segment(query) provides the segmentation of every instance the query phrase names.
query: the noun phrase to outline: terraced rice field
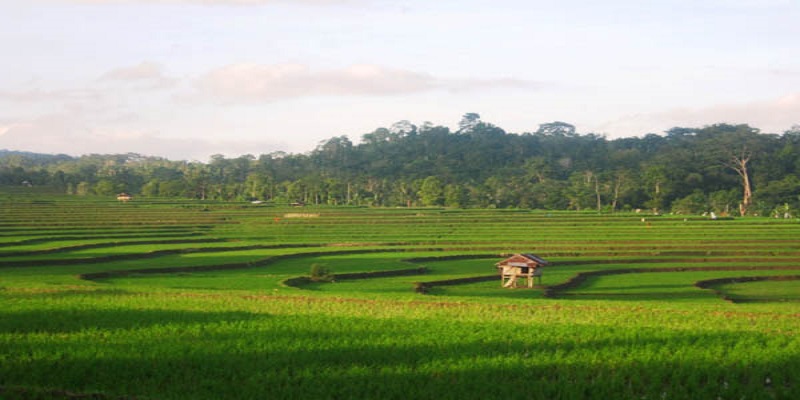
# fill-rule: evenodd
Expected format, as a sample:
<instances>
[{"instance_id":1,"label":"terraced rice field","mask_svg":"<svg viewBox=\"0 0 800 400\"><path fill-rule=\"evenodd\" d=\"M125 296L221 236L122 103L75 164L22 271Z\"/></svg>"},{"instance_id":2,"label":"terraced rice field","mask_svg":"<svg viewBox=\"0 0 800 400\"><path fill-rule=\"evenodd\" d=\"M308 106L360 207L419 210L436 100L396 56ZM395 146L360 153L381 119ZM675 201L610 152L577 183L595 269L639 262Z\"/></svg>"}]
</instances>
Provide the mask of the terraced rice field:
<instances>
[{"instance_id":1,"label":"terraced rice field","mask_svg":"<svg viewBox=\"0 0 800 400\"><path fill-rule=\"evenodd\" d=\"M800 222L749 217L714 221L699 217L553 212L518 210L374 209L334 207L284 208L238 203L136 200L127 204L83 197L50 197L12 193L0 198L0 398L143 398L147 399L290 398L509 398L800 399ZM535 289L503 289L493 265L508 254L534 252L552 263ZM307 276L314 263L332 271L334 282L311 281Z\"/></svg>"}]
</instances>

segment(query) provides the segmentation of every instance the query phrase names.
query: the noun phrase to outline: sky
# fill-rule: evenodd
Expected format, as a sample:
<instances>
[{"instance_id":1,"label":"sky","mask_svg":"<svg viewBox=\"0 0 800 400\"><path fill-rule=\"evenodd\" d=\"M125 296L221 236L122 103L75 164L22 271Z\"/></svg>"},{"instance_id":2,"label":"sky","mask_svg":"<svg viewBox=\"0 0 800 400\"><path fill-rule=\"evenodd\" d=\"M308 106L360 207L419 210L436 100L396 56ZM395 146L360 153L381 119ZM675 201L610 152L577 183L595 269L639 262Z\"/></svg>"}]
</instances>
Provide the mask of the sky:
<instances>
[{"instance_id":1,"label":"sky","mask_svg":"<svg viewBox=\"0 0 800 400\"><path fill-rule=\"evenodd\" d=\"M510 133L534 132L542 122L564 121L575 125L578 132L604 134L610 139L662 133L673 127L699 127L716 123L747 123L766 133L782 133L800 122L800 1L794 0L395 0L0 0L0 149L79 155L94 153L136 153L179 160L208 161L214 153L232 157L276 152L307 153L329 138L345 135L357 144L362 135L405 119L419 126L425 122L456 128L462 115L473 112Z\"/></svg>"}]
</instances>

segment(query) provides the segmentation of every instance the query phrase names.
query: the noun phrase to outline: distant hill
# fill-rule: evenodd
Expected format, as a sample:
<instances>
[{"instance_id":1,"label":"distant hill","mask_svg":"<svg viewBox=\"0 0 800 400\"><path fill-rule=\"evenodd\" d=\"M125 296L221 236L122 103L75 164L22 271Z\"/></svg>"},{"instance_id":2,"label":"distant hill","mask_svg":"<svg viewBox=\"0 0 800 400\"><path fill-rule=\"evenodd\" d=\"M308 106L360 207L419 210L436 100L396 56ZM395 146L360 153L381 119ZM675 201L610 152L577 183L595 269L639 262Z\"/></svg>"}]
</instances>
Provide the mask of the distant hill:
<instances>
[{"instance_id":1,"label":"distant hill","mask_svg":"<svg viewBox=\"0 0 800 400\"><path fill-rule=\"evenodd\" d=\"M24 160L30 164L41 165L63 162L74 160L74 157L64 154L52 155L54 154L46 154L23 151L15 151L3 149L0 149L0 159L15 157L21 160Z\"/></svg>"}]
</instances>

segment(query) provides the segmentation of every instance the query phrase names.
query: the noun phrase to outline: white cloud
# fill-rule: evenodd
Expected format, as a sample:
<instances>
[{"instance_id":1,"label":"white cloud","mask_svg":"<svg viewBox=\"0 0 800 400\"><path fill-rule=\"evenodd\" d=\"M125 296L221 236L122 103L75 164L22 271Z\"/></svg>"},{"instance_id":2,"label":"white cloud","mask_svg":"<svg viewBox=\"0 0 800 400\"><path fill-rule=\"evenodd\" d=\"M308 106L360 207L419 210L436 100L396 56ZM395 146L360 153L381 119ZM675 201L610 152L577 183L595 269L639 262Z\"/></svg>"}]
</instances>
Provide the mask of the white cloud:
<instances>
[{"instance_id":1,"label":"white cloud","mask_svg":"<svg viewBox=\"0 0 800 400\"><path fill-rule=\"evenodd\" d=\"M146 61L134 66L124 67L111 70L103 74L99 80L105 82L117 82L143 85L147 88L157 89L174 87L179 80L166 76L163 70L163 66L157 63L149 62Z\"/></svg>"},{"instance_id":2,"label":"white cloud","mask_svg":"<svg viewBox=\"0 0 800 400\"><path fill-rule=\"evenodd\" d=\"M456 92L491 90L501 88L507 88L529 90L533 90L538 91L554 85L552 83L536 82L522 79L510 78L499 78L495 79L450 79L441 81L441 87L445 88L451 91Z\"/></svg>"},{"instance_id":3,"label":"white cloud","mask_svg":"<svg viewBox=\"0 0 800 400\"><path fill-rule=\"evenodd\" d=\"M119 68L109 71L103 75L103 79L128 81L133 80L137 80L158 79L162 77L162 68L159 64L151 62L143 62L135 66Z\"/></svg>"},{"instance_id":4,"label":"white cloud","mask_svg":"<svg viewBox=\"0 0 800 400\"><path fill-rule=\"evenodd\" d=\"M361 0L59 0L62 2L106 5L109 4L129 4L133 3L146 4L187 4L210 5L232 5L237 6L274 4L276 3L295 4L327 5L332 4L353 3Z\"/></svg>"},{"instance_id":5,"label":"white cloud","mask_svg":"<svg viewBox=\"0 0 800 400\"><path fill-rule=\"evenodd\" d=\"M71 89L49 90L42 90L38 88L32 88L18 91L6 91L0 90L0 100L23 103L39 103L49 101L66 102L74 102L97 101L100 93L90 89Z\"/></svg>"},{"instance_id":6,"label":"white cloud","mask_svg":"<svg viewBox=\"0 0 800 400\"><path fill-rule=\"evenodd\" d=\"M615 137L640 135L647 133L654 133L663 132L673 127L700 127L716 123L747 124L760 129L766 133L781 133L800 122L800 92L765 101L717 105L701 108L680 108L663 112L632 115L625 116L616 120L600 124L597 131L607 133Z\"/></svg>"},{"instance_id":7,"label":"white cloud","mask_svg":"<svg viewBox=\"0 0 800 400\"><path fill-rule=\"evenodd\" d=\"M341 69L315 71L303 64L283 64L263 65L250 63L230 64L214 70L197 79L197 87L213 97L226 102L273 101L290 98L325 95L330 96L370 95L377 96L408 94L441 89L455 91L504 87L533 88L541 85L526 81L511 79L441 79L426 73L367 64L355 65Z\"/></svg>"},{"instance_id":8,"label":"white cloud","mask_svg":"<svg viewBox=\"0 0 800 400\"><path fill-rule=\"evenodd\" d=\"M407 71L386 69L380 67L367 65L353 66L341 70L313 71L306 65L294 64L262 65L246 63L229 65L210 72L198 80L198 87L217 98L233 101L271 101L286 98L320 95L399 94L431 89L435 82L433 78L427 75Z\"/></svg>"},{"instance_id":9,"label":"white cloud","mask_svg":"<svg viewBox=\"0 0 800 400\"><path fill-rule=\"evenodd\" d=\"M0 89L0 101L7 101L13 105L28 104L39 106L47 104L53 104L66 108L107 112L109 107L116 107L125 101L127 92L142 90L150 90L171 89L177 86L180 80L166 76L160 64L149 62L143 62L138 65L113 69L103 74L96 80L65 88L49 88L43 89L38 86L38 82L32 81L26 87L13 90L6 90Z\"/></svg>"},{"instance_id":10,"label":"white cloud","mask_svg":"<svg viewBox=\"0 0 800 400\"><path fill-rule=\"evenodd\" d=\"M7 124L0 124L0 138L13 129L25 128L27 124L15 123L9 123Z\"/></svg>"}]
</instances>

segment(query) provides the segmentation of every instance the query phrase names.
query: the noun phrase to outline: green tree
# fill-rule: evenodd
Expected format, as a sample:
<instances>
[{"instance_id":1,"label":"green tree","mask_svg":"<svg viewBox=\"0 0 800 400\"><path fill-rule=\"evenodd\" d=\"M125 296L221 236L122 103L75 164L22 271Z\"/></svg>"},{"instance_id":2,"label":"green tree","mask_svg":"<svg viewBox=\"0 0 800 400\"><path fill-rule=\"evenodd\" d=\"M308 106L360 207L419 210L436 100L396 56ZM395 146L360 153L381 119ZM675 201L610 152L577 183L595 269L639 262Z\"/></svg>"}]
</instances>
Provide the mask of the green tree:
<instances>
[{"instance_id":1,"label":"green tree","mask_svg":"<svg viewBox=\"0 0 800 400\"><path fill-rule=\"evenodd\" d=\"M473 130L481 123L480 116L478 113L470 112L463 115L462 118L459 122L459 128L458 133L467 133Z\"/></svg>"},{"instance_id":2,"label":"green tree","mask_svg":"<svg viewBox=\"0 0 800 400\"><path fill-rule=\"evenodd\" d=\"M185 196L187 191L187 187L185 182L182 180L174 179L172 180L160 181L158 185L158 195L166 197L176 197Z\"/></svg>"},{"instance_id":3,"label":"green tree","mask_svg":"<svg viewBox=\"0 0 800 400\"><path fill-rule=\"evenodd\" d=\"M708 197L708 200L710 208L721 216L727 216L733 212L737 207L741 195L739 190L736 188L728 190L721 190L710 193Z\"/></svg>"},{"instance_id":4,"label":"green tree","mask_svg":"<svg viewBox=\"0 0 800 400\"><path fill-rule=\"evenodd\" d=\"M120 192L119 188L115 185L113 181L109 179L102 179L94 185L94 191L97 195L106 196L112 196Z\"/></svg>"},{"instance_id":5,"label":"green tree","mask_svg":"<svg viewBox=\"0 0 800 400\"><path fill-rule=\"evenodd\" d=\"M209 188L211 179L208 167L206 165L198 163L189 163L185 169L184 175L186 178L186 182L189 189L190 197L197 198L204 201L208 196Z\"/></svg>"},{"instance_id":6,"label":"green tree","mask_svg":"<svg viewBox=\"0 0 800 400\"><path fill-rule=\"evenodd\" d=\"M701 190L697 190L685 197L675 201L672 205L672 212L680 214L699 214L708 211L708 202L705 194Z\"/></svg>"},{"instance_id":7,"label":"green tree","mask_svg":"<svg viewBox=\"0 0 800 400\"><path fill-rule=\"evenodd\" d=\"M646 206L657 213L666 206L665 198L668 192L667 187L667 177L666 168L662 165L652 165L645 168L643 176L643 181L646 186L644 191L647 195L648 199L645 203Z\"/></svg>"},{"instance_id":8,"label":"green tree","mask_svg":"<svg viewBox=\"0 0 800 400\"><path fill-rule=\"evenodd\" d=\"M419 191L419 196L424 206L438 206L442 205L443 195L443 189L442 182L435 176L429 176L424 179Z\"/></svg>"},{"instance_id":9,"label":"green tree","mask_svg":"<svg viewBox=\"0 0 800 400\"><path fill-rule=\"evenodd\" d=\"M599 210L601 206L601 201L599 187L599 179L593 171L586 171L582 172L576 172L570 175L569 182L570 182L566 192L569 200L569 209L581 210L589 208L595 208Z\"/></svg>"},{"instance_id":10,"label":"green tree","mask_svg":"<svg viewBox=\"0 0 800 400\"><path fill-rule=\"evenodd\" d=\"M738 175L742 196L742 200L739 205L739 211L742 216L746 215L753 201L752 167L754 159L761 158L767 147L767 136L759 134L760 131L745 124L738 125L716 124L698 130L697 134L700 142L705 149L710 149L711 161L733 171Z\"/></svg>"},{"instance_id":11,"label":"green tree","mask_svg":"<svg viewBox=\"0 0 800 400\"><path fill-rule=\"evenodd\" d=\"M148 197L154 197L159 196L159 189L160 181L157 179L151 179L141 187L141 194Z\"/></svg>"},{"instance_id":12,"label":"green tree","mask_svg":"<svg viewBox=\"0 0 800 400\"><path fill-rule=\"evenodd\" d=\"M76 186L75 193L77 195L83 196L87 195L91 193L91 185L89 182L83 181Z\"/></svg>"},{"instance_id":13,"label":"green tree","mask_svg":"<svg viewBox=\"0 0 800 400\"><path fill-rule=\"evenodd\" d=\"M771 181L759 189L755 195L756 201L759 205L759 213L763 215L775 208L786 205L795 210L800 209L800 178L793 174L786 176L779 180Z\"/></svg>"},{"instance_id":14,"label":"green tree","mask_svg":"<svg viewBox=\"0 0 800 400\"><path fill-rule=\"evenodd\" d=\"M447 184L444 189L444 202L446 207L460 208L464 207L466 199L466 194L463 187L457 184Z\"/></svg>"},{"instance_id":15,"label":"green tree","mask_svg":"<svg viewBox=\"0 0 800 400\"><path fill-rule=\"evenodd\" d=\"M574 125L567 123L559 121L555 121L555 122L540 124L536 134L565 137L564 136L570 137L574 137L576 133L576 129Z\"/></svg>"}]
</instances>

